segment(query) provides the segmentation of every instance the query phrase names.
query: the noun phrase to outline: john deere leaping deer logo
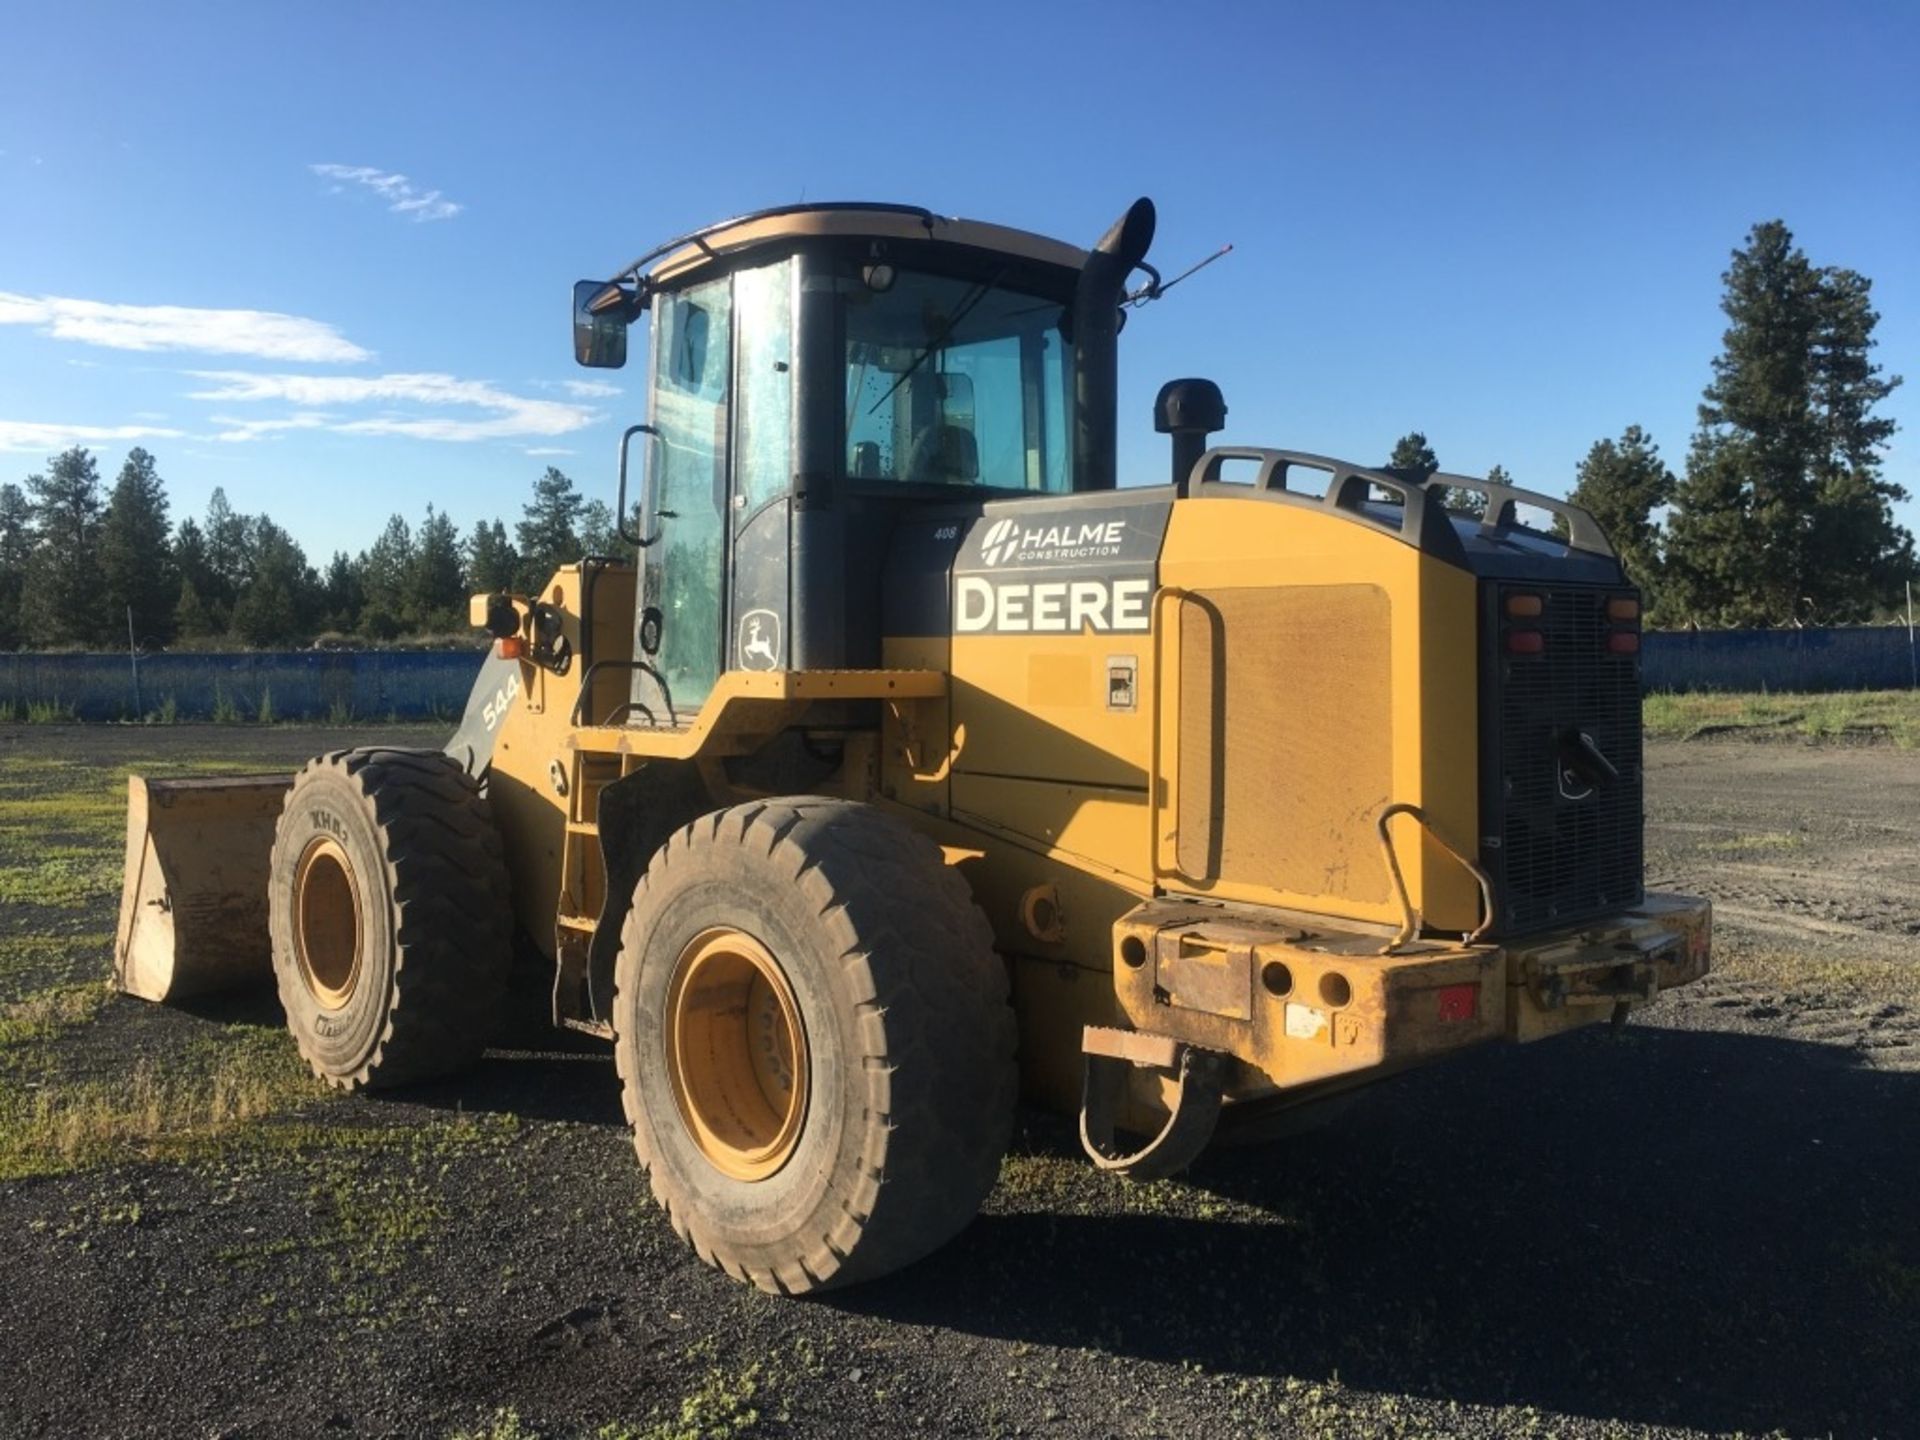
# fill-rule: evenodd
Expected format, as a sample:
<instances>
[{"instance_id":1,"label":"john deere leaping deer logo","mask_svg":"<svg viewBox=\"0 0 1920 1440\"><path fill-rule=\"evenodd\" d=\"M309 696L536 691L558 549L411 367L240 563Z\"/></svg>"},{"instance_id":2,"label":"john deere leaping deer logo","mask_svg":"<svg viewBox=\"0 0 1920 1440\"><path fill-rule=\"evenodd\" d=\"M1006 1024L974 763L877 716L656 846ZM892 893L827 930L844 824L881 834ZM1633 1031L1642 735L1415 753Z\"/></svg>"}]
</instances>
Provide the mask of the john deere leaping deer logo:
<instances>
[{"instance_id":1,"label":"john deere leaping deer logo","mask_svg":"<svg viewBox=\"0 0 1920 1440\"><path fill-rule=\"evenodd\" d=\"M774 611L757 609L744 614L740 622L738 649L738 664L741 669L766 671L778 668L780 661L780 619Z\"/></svg>"}]
</instances>

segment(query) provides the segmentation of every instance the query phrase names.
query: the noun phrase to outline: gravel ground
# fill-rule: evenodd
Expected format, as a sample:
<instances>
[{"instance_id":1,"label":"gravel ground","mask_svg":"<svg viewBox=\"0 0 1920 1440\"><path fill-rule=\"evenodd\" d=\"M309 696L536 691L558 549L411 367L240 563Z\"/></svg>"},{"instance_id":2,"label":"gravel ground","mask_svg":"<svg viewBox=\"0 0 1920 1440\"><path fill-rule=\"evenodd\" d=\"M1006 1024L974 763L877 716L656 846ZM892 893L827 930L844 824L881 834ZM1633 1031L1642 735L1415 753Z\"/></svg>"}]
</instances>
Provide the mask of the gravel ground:
<instances>
[{"instance_id":1,"label":"gravel ground","mask_svg":"<svg viewBox=\"0 0 1920 1440\"><path fill-rule=\"evenodd\" d=\"M889 1281L819 1302L773 1301L710 1272L683 1252L643 1191L603 1051L553 1049L533 1030L458 1082L377 1101L325 1098L298 1074L269 995L174 1011L102 993L117 902L125 769L265 769L374 732L26 727L0 733L0 1049L0 1332L0 1436L401 1436L1290 1435L1920 1434L1920 886L1920 755L1894 748L1698 742L1650 747L1650 867L1655 883L1716 897L1722 969L1635 1019L1617 1039L1589 1032L1525 1049L1495 1048L1373 1088L1333 1126L1278 1146L1209 1156L1184 1180L1134 1188L1092 1173L1063 1121L1028 1115L984 1215L946 1251ZM222 1099L185 1095L208 1074Z\"/></svg>"}]
</instances>

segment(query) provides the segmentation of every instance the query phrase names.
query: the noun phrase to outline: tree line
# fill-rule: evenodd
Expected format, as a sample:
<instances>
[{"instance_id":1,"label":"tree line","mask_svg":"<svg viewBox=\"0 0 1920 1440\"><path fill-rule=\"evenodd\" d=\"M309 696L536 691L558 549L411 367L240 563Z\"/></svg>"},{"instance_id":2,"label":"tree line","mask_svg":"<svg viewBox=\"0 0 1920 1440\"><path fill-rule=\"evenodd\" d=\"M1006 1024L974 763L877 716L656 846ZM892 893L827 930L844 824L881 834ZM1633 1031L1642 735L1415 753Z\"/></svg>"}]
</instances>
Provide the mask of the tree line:
<instances>
[{"instance_id":1,"label":"tree line","mask_svg":"<svg viewBox=\"0 0 1920 1440\"><path fill-rule=\"evenodd\" d=\"M156 458L142 447L130 451L111 490L104 493L94 454L75 446L20 484L0 484L0 648L98 648L241 645L260 647L304 645L317 637L376 643L407 637L465 635L468 595L503 590L532 591L544 586L556 567L590 553L631 558L605 502L583 499L571 478L550 465L537 480L512 532L500 518L476 522L464 535L449 515L430 504L417 527L396 513L369 547L356 555L337 551L323 567L313 566L297 541L266 514L241 514L217 488L202 519L171 524L169 503Z\"/></svg>"},{"instance_id":2,"label":"tree line","mask_svg":"<svg viewBox=\"0 0 1920 1440\"><path fill-rule=\"evenodd\" d=\"M1649 623L1672 628L1850 623L1893 612L1914 569L1913 537L1891 515L1907 493L1882 475L1881 460L1896 425L1874 411L1902 381L1872 362L1877 322L1868 279L1852 269L1814 266L1781 220L1755 225L1722 278L1727 328L1703 395L1682 475L1675 475L1640 425L1595 443L1577 466L1570 498L1595 514L1646 599ZM417 527L396 513L368 549L312 566L298 542L266 515L239 514L216 489L204 518L173 524L155 456L135 447L106 495L92 453L76 446L19 485L0 483L0 648L126 645L141 645L235 643L256 646L300 645L326 633L371 642L465 631L468 594L540 588L558 565L588 554L631 556L604 501L584 499L564 472L547 466L514 526L483 519L465 533L431 504ZM1401 438L1385 464L1422 480L1440 470L1434 448L1418 430ZM1478 493L1455 488L1447 503L1474 514L1485 507ZM1499 465L1487 478L1511 482Z\"/></svg>"},{"instance_id":3,"label":"tree line","mask_svg":"<svg viewBox=\"0 0 1920 1440\"><path fill-rule=\"evenodd\" d=\"M1872 361L1878 315L1871 303L1871 281L1853 269L1814 266L1782 220L1755 225L1724 275L1721 308L1729 322L1704 391L1682 475L1668 468L1652 436L1637 424L1594 444L1576 468L1570 499L1596 516L1643 595L1650 623L1671 629L1843 624L1897 615L1905 586L1916 578L1913 537L1893 520L1892 506L1909 496L1882 475L1881 460L1896 423L1874 412L1901 382ZM1440 468L1425 433L1414 431L1399 440L1386 465L1425 478ZM1483 497L1456 489L1460 509L1481 512ZM1510 479L1498 465L1489 479Z\"/></svg>"}]
</instances>

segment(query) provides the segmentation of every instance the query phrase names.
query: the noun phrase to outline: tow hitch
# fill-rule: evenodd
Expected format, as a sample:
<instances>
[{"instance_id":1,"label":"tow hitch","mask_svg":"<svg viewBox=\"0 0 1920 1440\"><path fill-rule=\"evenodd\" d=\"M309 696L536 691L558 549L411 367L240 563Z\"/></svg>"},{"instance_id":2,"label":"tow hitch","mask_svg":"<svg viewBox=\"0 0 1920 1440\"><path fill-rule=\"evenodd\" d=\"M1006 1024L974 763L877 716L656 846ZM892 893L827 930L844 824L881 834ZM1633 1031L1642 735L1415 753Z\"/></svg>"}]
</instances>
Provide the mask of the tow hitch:
<instances>
[{"instance_id":1,"label":"tow hitch","mask_svg":"<svg viewBox=\"0 0 1920 1440\"><path fill-rule=\"evenodd\" d=\"M1082 1146L1097 1168L1141 1182L1165 1178L1185 1169L1211 1141L1220 1112L1226 1056L1160 1035L1089 1025L1084 1029L1085 1081L1080 1126ZM1170 1112L1160 1131L1137 1149L1125 1150L1116 1144L1117 1124L1129 1074L1137 1067L1173 1076Z\"/></svg>"}]
</instances>

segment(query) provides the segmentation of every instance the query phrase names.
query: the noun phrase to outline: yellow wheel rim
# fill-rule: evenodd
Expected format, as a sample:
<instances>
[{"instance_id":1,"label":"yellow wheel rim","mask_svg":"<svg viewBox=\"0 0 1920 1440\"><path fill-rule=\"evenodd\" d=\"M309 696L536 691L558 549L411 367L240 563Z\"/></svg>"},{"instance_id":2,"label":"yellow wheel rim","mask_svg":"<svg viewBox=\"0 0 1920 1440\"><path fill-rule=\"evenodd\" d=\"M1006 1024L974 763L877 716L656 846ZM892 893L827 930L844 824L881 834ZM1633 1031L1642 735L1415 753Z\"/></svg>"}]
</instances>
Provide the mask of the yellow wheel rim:
<instances>
[{"instance_id":1,"label":"yellow wheel rim","mask_svg":"<svg viewBox=\"0 0 1920 1440\"><path fill-rule=\"evenodd\" d=\"M301 857L296 877L295 950L300 975L310 994L324 1009L337 1010L345 1006L355 992L361 973L362 925L359 895L351 864L343 848L331 837L319 837L309 844Z\"/></svg>"},{"instance_id":2,"label":"yellow wheel rim","mask_svg":"<svg viewBox=\"0 0 1920 1440\"><path fill-rule=\"evenodd\" d=\"M723 926L700 933L680 952L669 983L666 1012L668 1070L676 1103L687 1132L710 1162L726 1176L755 1182L773 1175L791 1158L801 1134L808 1096L808 1052L804 1029L790 988L776 960L760 941L741 931Z\"/></svg>"}]
</instances>

